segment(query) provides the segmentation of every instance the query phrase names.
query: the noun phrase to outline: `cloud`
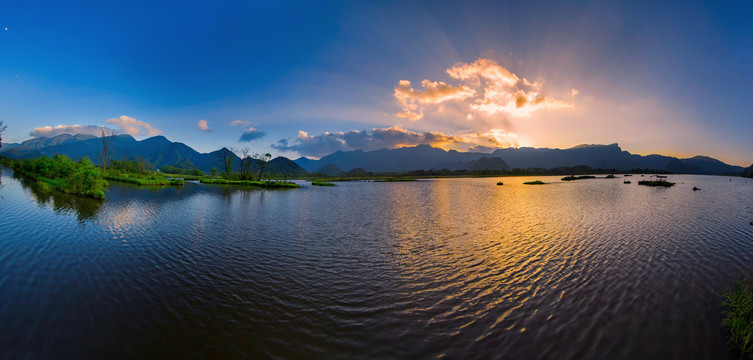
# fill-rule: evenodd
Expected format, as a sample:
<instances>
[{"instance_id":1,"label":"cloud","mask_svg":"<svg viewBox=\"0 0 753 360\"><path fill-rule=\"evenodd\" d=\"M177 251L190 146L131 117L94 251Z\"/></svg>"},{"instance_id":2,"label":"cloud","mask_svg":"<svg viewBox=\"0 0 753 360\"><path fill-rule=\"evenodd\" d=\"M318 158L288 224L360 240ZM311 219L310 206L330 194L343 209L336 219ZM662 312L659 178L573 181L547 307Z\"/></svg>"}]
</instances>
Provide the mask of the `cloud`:
<instances>
[{"instance_id":1,"label":"cloud","mask_svg":"<svg viewBox=\"0 0 753 360\"><path fill-rule=\"evenodd\" d=\"M33 137L52 137L63 134L68 134L72 135L81 134L85 134L97 136L101 135L102 126L92 125L86 125L84 126L76 124L77 125L70 125L44 126L35 128L28 134Z\"/></svg>"},{"instance_id":2,"label":"cloud","mask_svg":"<svg viewBox=\"0 0 753 360\"><path fill-rule=\"evenodd\" d=\"M230 121L230 126L237 126L239 125L246 126L250 125L250 123L249 121L239 120L235 120L231 122Z\"/></svg>"},{"instance_id":3,"label":"cloud","mask_svg":"<svg viewBox=\"0 0 753 360\"><path fill-rule=\"evenodd\" d=\"M403 112L397 114L398 117L405 118L411 121L416 121L424 117L421 111L416 112L420 104L438 104L446 101L457 100L462 100L475 95L475 91L465 86L455 86L449 85L443 82L433 82L426 79L421 82L423 90L416 90L411 87L410 81L404 80L400 80L398 85L394 90L394 95L403 107Z\"/></svg>"},{"instance_id":4,"label":"cloud","mask_svg":"<svg viewBox=\"0 0 753 360\"><path fill-rule=\"evenodd\" d=\"M200 119L197 124L198 129L202 131L211 131L211 130L208 126L208 124L206 120L202 119Z\"/></svg>"},{"instance_id":5,"label":"cloud","mask_svg":"<svg viewBox=\"0 0 753 360\"><path fill-rule=\"evenodd\" d=\"M436 147L447 148L469 149L475 146L486 146L490 148L496 148L512 146L509 140L515 133L505 133L499 129L486 133L471 133L457 136L434 132L416 132L397 126L386 128L375 128L369 131L365 130L361 131L355 130L344 132L327 132L317 135L310 135L304 131L299 131L298 136L291 141L283 139L271 147L281 151L294 151L304 156L320 157L339 150L346 151L360 149L366 151L382 149L389 149L426 144Z\"/></svg>"},{"instance_id":6,"label":"cloud","mask_svg":"<svg viewBox=\"0 0 753 360\"><path fill-rule=\"evenodd\" d=\"M143 135L144 131L148 136L154 136L159 135L163 131L158 129L154 128L149 124L143 121L140 121L130 117L123 115L117 118L112 118L105 121L107 123L113 124L119 127L124 133L129 134L133 136L138 136Z\"/></svg>"},{"instance_id":7,"label":"cloud","mask_svg":"<svg viewBox=\"0 0 753 360\"><path fill-rule=\"evenodd\" d=\"M394 91L394 96L403 109L394 116L412 121L422 120L427 113L435 114L444 112L463 113L470 120L474 115L499 115L517 117L528 117L534 112L541 109L566 109L573 108L573 104L544 95L542 83L522 78L490 59L481 58L471 63L459 63L447 69L446 73L459 83L455 85L425 79L421 82L423 90L414 90L408 80L400 80ZM577 90L571 89L571 96L577 95ZM446 105L451 105L454 109L448 109Z\"/></svg>"},{"instance_id":8,"label":"cloud","mask_svg":"<svg viewBox=\"0 0 753 360\"><path fill-rule=\"evenodd\" d=\"M260 139L266 135L266 133L257 129L251 127L246 130L245 130L241 136L238 141L241 142L249 142L255 140Z\"/></svg>"}]
</instances>

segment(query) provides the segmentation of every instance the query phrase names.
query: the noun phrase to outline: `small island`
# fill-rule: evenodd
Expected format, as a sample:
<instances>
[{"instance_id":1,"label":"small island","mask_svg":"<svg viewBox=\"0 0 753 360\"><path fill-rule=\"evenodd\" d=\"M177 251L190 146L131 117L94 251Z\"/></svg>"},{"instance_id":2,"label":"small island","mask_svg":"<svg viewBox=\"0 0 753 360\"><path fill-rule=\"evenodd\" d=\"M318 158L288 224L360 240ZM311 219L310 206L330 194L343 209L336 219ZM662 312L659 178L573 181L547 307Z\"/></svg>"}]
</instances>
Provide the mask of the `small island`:
<instances>
[{"instance_id":1,"label":"small island","mask_svg":"<svg viewBox=\"0 0 753 360\"><path fill-rule=\"evenodd\" d=\"M313 181L311 185L314 186L335 186L335 184L333 183L321 181Z\"/></svg>"},{"instance_id":2,"label":"small island","mask_svg":"<svg viewBox=\"0 0 753 360\"><path fill-rule=\"evenodd\" d=\"M637 183L640 185L656 187L670 187L675 185L675 183L666 181L664 180L642 180Z\"/></svg>"},{"instance_id":3,"label":"small island","mask_svg":"<svg viewBox=\"0 0 753 360\"><path fill-rule=\"evenodd\" d=\"M591 175L587 175L577 176L572 175L570 176L564 177L560 180L565 181L570 181L586 179L592 179L597 177Z\"/></svg>"},{"instance_id":4,"label":"small island","mask_svg":"<svg viewBox=\"0 0 753 360\"><path fill-rule=\"evenodd\" d=\"M547 184L539 180L535 180L537 181L524 182L523 184L528 185L542 185Z\"/></svg>"}]
</instances>

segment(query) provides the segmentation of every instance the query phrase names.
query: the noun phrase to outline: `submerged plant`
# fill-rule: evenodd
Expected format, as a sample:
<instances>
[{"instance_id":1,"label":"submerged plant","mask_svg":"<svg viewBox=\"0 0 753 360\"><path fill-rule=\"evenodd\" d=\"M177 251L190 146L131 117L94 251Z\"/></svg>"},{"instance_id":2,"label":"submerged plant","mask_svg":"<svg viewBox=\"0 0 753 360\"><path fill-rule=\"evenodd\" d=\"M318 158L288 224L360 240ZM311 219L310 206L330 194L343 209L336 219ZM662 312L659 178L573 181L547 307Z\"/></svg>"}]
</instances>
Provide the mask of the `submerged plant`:
<instances>
[{"instance_id":1,"label":"submerged plant","mask_svg":"<svg viewBox=\"0 0 753 360\"><path fill-rule=\"evenodd\" d=\"M749 281L743 281L734 285L732 289L723 295L722 305L726 308L723 314L722 324L730 330L730 341L734 346L740 350L743 356L753 357L753 282Z\"/></svg>"}]
</instances>

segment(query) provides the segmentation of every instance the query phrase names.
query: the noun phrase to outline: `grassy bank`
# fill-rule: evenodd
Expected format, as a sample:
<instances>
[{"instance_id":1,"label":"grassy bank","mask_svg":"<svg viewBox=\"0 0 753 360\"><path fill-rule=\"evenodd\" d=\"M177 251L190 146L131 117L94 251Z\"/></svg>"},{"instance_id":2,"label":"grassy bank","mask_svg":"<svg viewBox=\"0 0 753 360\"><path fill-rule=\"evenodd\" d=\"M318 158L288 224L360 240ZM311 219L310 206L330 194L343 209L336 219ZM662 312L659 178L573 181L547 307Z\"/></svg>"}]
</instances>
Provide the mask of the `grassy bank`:
<instances>
[{"instance_id":1,"label":"grassy bank","mask_svg":"<svg viewBox=\"0 0 753 360\"><path fill-rule=\"evenodd\" d=\"M744 281L735 285L731 290L724 294L722 303L725 308L722 324L730 330L730 340L731 344L740 350L743 357L749 358L753 357L753 282L749 281Z\"/></svg>"},{"instance_id":2,"label":"grassy bank","mask_svg":"<svg viewBox=\"0 0 753 360\"><path fill-rule=\"evenodd\" d=\"M292 182L284 181L274 181L270 180L262 181L240 180L213 179L209 178L202 178L199 182L206 184L228 185L232 185L247 186L274 189L299 188L301 187L297 184Z\"/></svg>"},{"instance_id":3,"label":"grassy bank","mask_svg":"<svg viewBox=\"0 0 753 360\"><path fill-rule=\"evenodd\" d=\"M52 158L44 156L33 159L27 159L20 161L12 161L8 163L15 173L21 176L35 180L48 189L53 189L66 193L80 195L100 199L105 197L104 191L107 184L98 168L94 167L90 160L86 158L75 162L65 156L56 155Z\"/></svg>"}]
</instances>

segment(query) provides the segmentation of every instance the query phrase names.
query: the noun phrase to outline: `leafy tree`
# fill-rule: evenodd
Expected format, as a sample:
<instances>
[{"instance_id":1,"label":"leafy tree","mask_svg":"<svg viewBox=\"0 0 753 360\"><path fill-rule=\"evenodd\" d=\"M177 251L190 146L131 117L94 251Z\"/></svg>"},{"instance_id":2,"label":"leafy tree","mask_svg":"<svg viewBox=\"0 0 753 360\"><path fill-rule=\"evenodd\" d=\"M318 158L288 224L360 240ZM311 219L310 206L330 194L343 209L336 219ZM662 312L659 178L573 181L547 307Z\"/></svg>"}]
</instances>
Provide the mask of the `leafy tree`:
<instances>
[{"instance_id":1,"label":"leafy tree","mask_svg":"<svg viewBox=\"0 0 753 360\"><path fill-rule=\"evenodd\" d=\"M223 148L216 153L216 160L219 167L225 172L226 176L229 176L232 170L232 166L234 161L235 154L229 149L223 147Z\"/></svg>"}]
</instances>

